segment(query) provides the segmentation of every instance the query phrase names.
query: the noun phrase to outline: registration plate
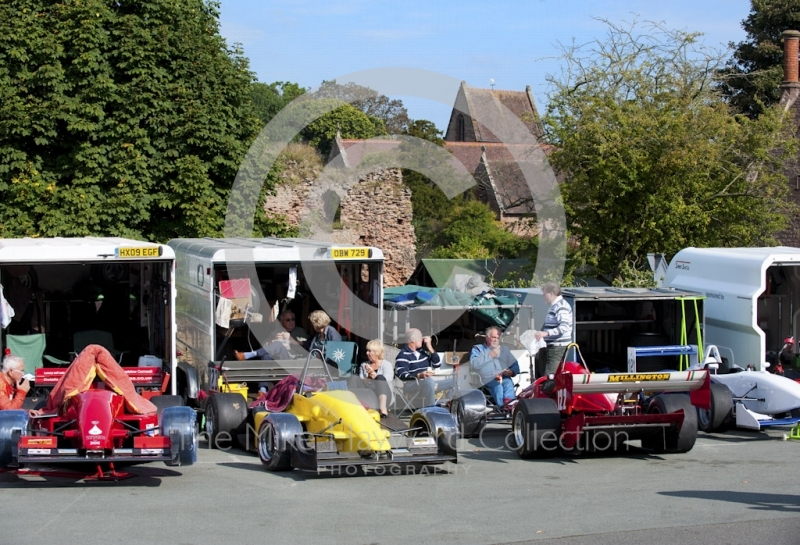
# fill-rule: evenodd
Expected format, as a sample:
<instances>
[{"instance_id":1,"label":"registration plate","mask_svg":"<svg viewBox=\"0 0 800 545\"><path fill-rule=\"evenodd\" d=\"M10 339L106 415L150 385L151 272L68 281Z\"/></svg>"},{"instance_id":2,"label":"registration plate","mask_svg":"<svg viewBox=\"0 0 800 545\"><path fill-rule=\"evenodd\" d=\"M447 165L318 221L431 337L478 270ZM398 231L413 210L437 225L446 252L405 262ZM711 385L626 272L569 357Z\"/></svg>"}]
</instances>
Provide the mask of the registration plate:
<instances>
[{"instance_id":1,"label":"registration plate","mask_svg":"<svg viewBox=\"0 0 800 545\"><path fill-rule=\"evenodd\" d=\"M162 248L160 245L155 247L120 247L116 248L115 253L116 257L123 258L149 258L160 257L162 254Z\"/></svg>"},{"instance_id":2,"label":"registration plate","mask_svg":"<svg viewBox=\"0 0 800 545\"><path fill-rule=\"evenodd\" d=\"M354 248L331 248L331 258L336 259L365 259L371 257L371 248L362 248L356 247Z\"/></svg>"}]
</instances>

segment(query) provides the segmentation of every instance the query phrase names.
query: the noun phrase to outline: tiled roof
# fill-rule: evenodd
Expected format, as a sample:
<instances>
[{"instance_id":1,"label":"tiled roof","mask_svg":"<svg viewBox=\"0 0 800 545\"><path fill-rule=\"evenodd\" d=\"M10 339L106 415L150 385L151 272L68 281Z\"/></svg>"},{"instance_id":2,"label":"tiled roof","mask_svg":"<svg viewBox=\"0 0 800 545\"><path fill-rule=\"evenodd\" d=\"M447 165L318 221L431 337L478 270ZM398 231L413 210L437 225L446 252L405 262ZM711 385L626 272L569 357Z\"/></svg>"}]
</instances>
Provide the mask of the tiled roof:
<instances>
[{"instance_id":1,"label":"tiled roof","mask_svg":"<svg viewBox=\"0 0 800 545\"><path fill-rule=\"evenodd\" d=\"M542 150L547 155L554 147L542 146L533 147L522 144L505 144L470 142L446 142L445 147L452 152L476 178L487 199L494 199L505 214L532 214L531 192L523 168L527 171L532 184L551 183L552 171L542 170L544 166L543 157L538 151Z\"/></svg>"},{"instance_id":2,"label":"tiled roof","mask_svg":"<svg viewBox=\"0 0 800 545\"><path fill-rule=\"evenodd\" d=\"M466 100L466 104L458 98L456 102L461 109L466 108L470 115L466 116L467 122L471 123L475 141L486 143L520 143L529 142L531 135L537 140L543 135L536 108L529 88L525 91L491 90L470 87L462 83L459 93ZM486 124L496 127L500 125L510 132L508 133L495 134ZM451 141L458 132L455 128L448 127L446 133ZM455 123L459 116L455 107L450 122ZM525 133L520 132L520 120L525 128ZM466 138L471 141L471 134Z\"/></svg>"},{"instance_id":3,"label":"tiled roof","mask_svg":"<svg viewBox=\"0 0 800 545\"><path fill-rule=\"evenodd\" d=\"M336 143L341 145L344 150L343 158L346 166L352 167L358 165L365 156L374 153L385 152L393 150L400 146L402 140L384 139L371 139L367 140L345 139L337 139ZM335 144L331 152L330 160L337 154L340 148Z\"/></svg>"}]
</instances>

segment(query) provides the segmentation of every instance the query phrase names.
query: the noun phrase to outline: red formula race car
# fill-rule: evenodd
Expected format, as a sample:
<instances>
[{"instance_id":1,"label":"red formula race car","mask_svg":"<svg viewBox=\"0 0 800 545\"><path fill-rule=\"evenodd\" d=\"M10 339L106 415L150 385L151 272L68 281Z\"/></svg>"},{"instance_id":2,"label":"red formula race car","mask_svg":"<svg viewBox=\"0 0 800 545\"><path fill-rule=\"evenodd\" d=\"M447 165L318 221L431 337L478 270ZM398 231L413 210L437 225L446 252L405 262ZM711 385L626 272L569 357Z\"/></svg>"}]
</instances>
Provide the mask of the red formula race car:
<instances>
[{"instance_id":1,"label":"red formula race car","mask_svg":"<svg viewBox=\"0 0 800 545\"><path fill-rule=\"evenodd\" d=\"M518 401L513 413L512 424L515 449L522 458L552 456L558 453L610 452L628 449L627 440L641 440L642 447L657 452L687 452L693 448L698 429L695 405L708 410L710 403L710 384L708 371L670 371L651 373L591 373L584 363L562 361L553 378L541 377L534 382Z\"/></svg>"},{"instance_id":2,"label":"red formula race car","mask_svg":"<svg viewBox=\"0 0 800 545\"><path fill-rule=\"evenodd\" d=\"M196 460L197 433L195 412L186 406L166 406L161 411L159 406L174 405L179 396L156 396L151 402L140 395L127 374L102 347L97 347L87 355L88 347L66 371L60 371L61 376L48 398L47 405L37 414L22 410L0 411L0 468L23 469L29 473L56 474L52 470L32 471L30 464L56 465L69 464L74 468L91 468L87 475L97 478L120 479L131 475L117 470L121 466L160 461L172 466L193 464ZM130 368L133 374L142 373L138 368Z\"/></svg>"}]
</instances>

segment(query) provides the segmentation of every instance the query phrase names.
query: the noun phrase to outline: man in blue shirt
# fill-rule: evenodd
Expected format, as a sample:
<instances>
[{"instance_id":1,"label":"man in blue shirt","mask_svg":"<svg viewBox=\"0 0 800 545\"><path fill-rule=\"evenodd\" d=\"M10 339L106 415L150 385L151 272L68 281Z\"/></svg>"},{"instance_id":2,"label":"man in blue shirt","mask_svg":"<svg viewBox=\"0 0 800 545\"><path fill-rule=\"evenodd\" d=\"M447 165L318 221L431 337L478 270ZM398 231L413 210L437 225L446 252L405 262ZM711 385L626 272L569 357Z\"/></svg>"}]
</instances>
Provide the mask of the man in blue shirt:
<instances>
[{"instance_id":1,"label":"man in blue shirt","mask_svg":"<svg viewBox=\"0 0 800 545\"><path fill-rule=\"evenodd\" d=\"M482 383L490 393L496 405L502 406L515 398L513 381L510 379L520 372L518 363L507 347L500 344L501 331L498 327L492 326L485 331L485 343L473 346L470 355L470 364L473 370L479 374Z\"/></svg>"},{"instance_id":2,"label":"man in blue shirt","mask_svg":"<svg viewBox=\"0 0 800 545\"><path fill-rule=\"evenodd\" d=\"M423 406L434 406L436 390L442 391L453 388L454 382L452 378L437 381L432 378L435 370L441 366L440 356L433 349L430 337L423 337L419 329L411 328L406 333L406 344L400 351L396 357L395 364L395 376L404 383L404 393L408 396L412 396L421 390L423 395Z\"/></svg>"}]
</instances>

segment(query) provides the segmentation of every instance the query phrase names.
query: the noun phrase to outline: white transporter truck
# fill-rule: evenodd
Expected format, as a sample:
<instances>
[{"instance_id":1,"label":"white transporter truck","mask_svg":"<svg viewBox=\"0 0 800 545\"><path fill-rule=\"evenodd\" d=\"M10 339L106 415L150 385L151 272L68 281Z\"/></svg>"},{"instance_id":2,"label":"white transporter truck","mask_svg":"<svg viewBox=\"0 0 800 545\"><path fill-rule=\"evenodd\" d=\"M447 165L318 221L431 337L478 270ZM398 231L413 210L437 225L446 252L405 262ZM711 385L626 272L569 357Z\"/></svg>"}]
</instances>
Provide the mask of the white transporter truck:
<instances>
[{"instance_id":1,"label":"white transporter truck","mask_svg":"<svg viewBox=\"0 0 800 545\"><path fill-rule=\"evenodd\" d=\"M36 374L36 390L52 385L75 354L89 344L99 344L107 347L121 364L130 369L129 374L137 387L164 391L168 373L172 378L176 373L174 287L175 255L169 246L127 239L94 237L62 238L42 238L0 239L0 281L3 289L2 346L26 355L26 371ZM170 381L169 387L172 394L176 392L175 381Z\"/></svg>"},{"instance_id":2,"label":"white transporter truck","mask_svg":"<svg viewBox=\"0 0 800 545\"><path fill-rule=\"evenodd\" d=\"M246 428L247 410L244 399L255 397L261 387L270 387L288 375L299 375L309 354L296 344L291 344L291 359L263 359L237 360L237 353L253 352L271 342L279 328L278 313L288 309L294 313L297 325L311 335L315 334L307 319L313 310L325 310L332 320L331 326L339 330L343 340L357 344L357 353L349 355L353 365L366 358L365 345L370 339L382 339L383 253L374 247L339 246L325 242L300 239L199 238L195 239L173 239L169 243L177 258L177 311L178 347L180 354L178 381L180 393L191 403L205 412L206 431L213 444L224 442Z\"/></svg>"},{"instance_id":3,"label":"white transporter truck","mask_svg":"<svg viewBox=\"0 0 800 545\"><path fill-rule=\"evenodd\" d=\"M800 248L782 247L761 248L686 248L675 255L668 268L664 283L671 287L698 291L705 295L705 340L708 346L715 345L718 351L719 369L713 380L728 387L732 391L736 425L756 430L767 425L785 424L797 421L796 414L800 405L800 385L788 378L774 375L764 371L769 352L780 351L786 337L797 337L797 318L800 311ZM714 428L710 422L705 422L701 415L700 428ZM718 415L713 419L721 423L724 419ZM723 404L718 406L719 410L727 410Z\"/></svg>"}]
</instances>

